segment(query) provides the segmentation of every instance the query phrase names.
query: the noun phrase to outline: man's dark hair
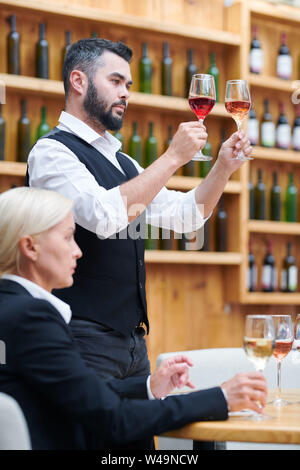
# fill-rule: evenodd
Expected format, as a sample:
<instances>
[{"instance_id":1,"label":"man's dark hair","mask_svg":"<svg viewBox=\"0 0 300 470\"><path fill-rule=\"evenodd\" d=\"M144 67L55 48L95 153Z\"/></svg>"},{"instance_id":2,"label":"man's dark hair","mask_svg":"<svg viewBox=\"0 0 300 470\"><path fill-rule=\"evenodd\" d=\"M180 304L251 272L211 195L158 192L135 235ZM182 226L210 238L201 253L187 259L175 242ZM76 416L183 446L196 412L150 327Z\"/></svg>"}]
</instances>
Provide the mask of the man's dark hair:
<instances>
[{"instance_id":1,"label":"man's dark hair","mask_svg":"<svg viewBox=\"0 0 300 470\"><path fill-rule=\"evenodd\" d=\"M132 50L122 42L115 42L100 38L89 38L87 39L82 39L73 44L69 49L65 58L63 68L63 80L66 98L67 98L69 92L70 86L69 80L72 70L78 69L85 73L90 80L93 76L99 64L98 60L106 50L107 51L117 54L129 63L132 58Z\"/></svg>"}]
</instances>

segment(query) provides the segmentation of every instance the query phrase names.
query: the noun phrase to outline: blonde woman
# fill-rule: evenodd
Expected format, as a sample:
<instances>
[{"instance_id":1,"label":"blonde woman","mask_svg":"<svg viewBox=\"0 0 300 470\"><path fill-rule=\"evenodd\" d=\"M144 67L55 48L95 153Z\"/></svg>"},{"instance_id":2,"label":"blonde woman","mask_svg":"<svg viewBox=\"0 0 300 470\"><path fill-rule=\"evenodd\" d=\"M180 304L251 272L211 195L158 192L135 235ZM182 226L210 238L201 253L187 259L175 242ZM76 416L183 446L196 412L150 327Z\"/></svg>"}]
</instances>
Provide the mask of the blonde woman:
<instances>
[{"instance_id":1,"label":"blonde woman","mask_svg":"<svg viewBox=\"0 0 300 470\"><path fill-rule=\"evenodd\" d=\"M145 377L105 381L99 378L94 371L85 365L76 346L68 327L72 314L69 306L51 294L52 290L72 285L76 262L83 254L74 239L74 222L71 210L73 205L68 199L54 192L29 188L16 188L0 195L0 269L2 276L0 283L0 339L6 344L6 364L0 366L0 391L11 395L19 404L25 415L28 425L33 449L86 449L91 447L90 435L98 449L128 446L138 448L138 439L147 439L170 429L179 427L191 421L228 418L228 407L234 410L245 407L261 411L256 402L260 401L264 406L266 399L266 383L261 373L241 374L221 386L188 395L169 397L164 400L155 399L169 394L175 386L189 385L187 366L191 364L186 356L178 356L164 362L149 378Z\"/></svg>"}]
</instances>

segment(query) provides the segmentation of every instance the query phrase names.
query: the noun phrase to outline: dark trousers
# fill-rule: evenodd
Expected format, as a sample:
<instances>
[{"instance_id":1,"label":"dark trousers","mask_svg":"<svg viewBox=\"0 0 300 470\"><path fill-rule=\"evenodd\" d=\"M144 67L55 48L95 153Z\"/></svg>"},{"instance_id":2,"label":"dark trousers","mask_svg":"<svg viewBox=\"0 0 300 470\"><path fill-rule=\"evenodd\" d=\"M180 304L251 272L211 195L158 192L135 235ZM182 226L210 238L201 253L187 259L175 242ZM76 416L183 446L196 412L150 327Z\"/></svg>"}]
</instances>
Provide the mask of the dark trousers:
<instances>
[{"instance_id":1,"label":"dark trousers","mask_svg":"<svg viewBox=\"0 0 300 470\"><path fill-rule=\"evenodd\" d=\"M129 336L125 336L101 324L90 321L73 318L70 323L70 327L75 340L86 365L94 370L100 378L104 379L115 378L122 379L133 376L143 376L147 377L150 373L150 367L145 340L145 329L137 326ZM137 441L123 447L125 449L154 449L154 443L152 438L144 441ZM94 436L87 436L89 448L97 449L97 444ZM118 449L122 449L119 445Z\"/></svg>"}]
</instances>

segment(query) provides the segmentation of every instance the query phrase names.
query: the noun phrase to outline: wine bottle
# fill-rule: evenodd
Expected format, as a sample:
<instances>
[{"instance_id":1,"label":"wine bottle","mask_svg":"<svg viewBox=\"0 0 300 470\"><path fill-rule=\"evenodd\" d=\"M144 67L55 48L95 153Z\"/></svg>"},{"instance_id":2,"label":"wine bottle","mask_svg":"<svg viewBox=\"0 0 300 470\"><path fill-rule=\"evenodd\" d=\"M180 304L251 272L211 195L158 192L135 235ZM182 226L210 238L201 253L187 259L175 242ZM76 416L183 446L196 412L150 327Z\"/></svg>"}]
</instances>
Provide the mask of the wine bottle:
<instances>
[{"instance_id":1,"label":"wine bottle","mask_svg":"<svg viewBox=\"0 0 300 470\"><path fill-rule=\"evenodd\" d=\"M20 75L20 36L16 29L16 15L11 15L10 18L11 31L9 33L7 37L7 73L13 74Z\"/></svg>"},{"instance_id":2,"label":"wine bottle","mask_svg":"<svg viewBox=\"0 0 300 470\"><path fill-rule=\"evenodd\" d=\"M203 178L205 178L211 169L212 165L212 160L208 161L200 161L199 170L199 176ZM212 154L212 147L209 141L207 140L205 147L202 150L203 155L207 156L211 156Z\"/></svg>"},{"instance_id":3,"label":"wine bottle","mask_svg":"<svg viewBox=\"0 0 300 470\"><path fill-rule=\"evenodd\" d=\"M227 251L227 214L224 207L224 196L222 195L219 201L217 214L216 215L215 237L216 245L216 251L219 252L219 251L223 252Z\"/></svg>"},{"instance_id":4,"label":"wine bottle","mask_svg":"<svg viewBox=\"0 0 300 470\"><path fill-rule=\"evenodd\" d=\"M148 46L146 42L143 43L143 48L142 57L139 64L139 91L144 93L148 93L151 94L152 92L152 62L148 55Z\"/></svg>"},{"instance_id":5,"label":"wine bottle","mask_svg":"<svg viewBox=\"0 0 300 470\"><path fill-rule=\"evenodd\" d=\"M292 144L293 150L298 151L300 151L300 104L297 104L295 108L295 114L296 114L293 127Z\"/></svg>"},{"instance_id":6,"label":"wine bottle","mask_svg":"<svg viewBox=\"0 0 300 470\"><path fill-rule=\"evenodd\" d=\"M40 35L39 40L36 45L36 76L39 78L49 79L48 54L48 43L46 39L45 38L45 25L44 23L40 23Z\"/></svg>"},{"instance_id":7,"label":"wine bottle","mask_svg":"<svg viewBox=\"0 0 300 470\"><path fill-rule=\"evenodd\" d=\"M270 219L274 221L280 221L281 219L281 189L278 183L277 172L273 172L273 185L271 189L270 200Z\"/></svg>"},{"instance_id":8,"label":"wine bottle","mask_svg":"<svg viewBox=\"0 0 300 470\"><path fill-rule=\"evenodd\" d=\"M130 156L136 160L141 166L143 166L142 151L142 144L141 137L138 135L137 130L138 126L137 122L133 122L133 131L131 136L129 140L128 151Z\"/></svg>"},{"instance_id":9,"label":"wine bottle","mask_svg":"<svg viewBox=\"0 0 300 470\"><path fill-rule=\"evenodd\" d=\"M286 190L285 197L285 220L288 222L297 222L298 208L297 210L298 205L297 202L298 192L296 187L294 184L294 177L293 172L289 173L289 181L288 186Z\"/></svg>"},{"instance_id":10,"label":"wine bottle","mask_svg":"<svg viewBox=\"0 0 300 470\"><path fill-rule=\"evenodd\" d=\"M266 254L263 262L262 273L262 290L265 292L273 292L277 287L277 270L275 266L275 260L272 254L272 249L270 241L267 241Z\"/></svg>"},{"instance_id":11,"label":"wine bottle","mask_svg":"<svg viewBox=\"0 0 300 470\"><path fill-rule=\"evenodd\" d=\"M145 144L145 165L146 167L153 163L157 157L157 140L155 136L154 135L154 126L153 122L149 122L149 134Z\"/></svg>"},{"instance_id":12,"label":"wine bottle","mask_svg":"<svg viewBox=\"0 0 300 470\"><path fill-rule=\"evenodd\" d=\"M279 102L279 116L277 124L276 133L276 144L277 148L283 149L287 149L290 147L291 139L291 128L288 122L285 112L285 105L283 102Z\"/></svg>"},{"instance_id":13,"label":"wine bottle","mask_svg":"<svg viewBox=\"0 0 300 470\"><path fill-rule=\"evenodd\" d=\"M276 134L275 133L275 126L272 117L271 113L269 111L269 100L265 98L264 105L265 111L263 117L261 127L261 145L265 147L274 147L276 139L275 138Z\"/></svg>"},{"instance_id":14,"label":"wine bottle","mask_svg":"<svg viewBox=\"0 0 300 470\"><path fill-rule=\"evenodd\" d=\"M255 219L261 220L265 220L266 216L266 188L264 183L262 179L262 170L258 168L258 174L257 185L256 185L254 190L255 200Z\"/></svg>"},{"instance_id":15,"label":"wine bottle","mask_svg":"<svg viewBox=\"0 0 300 470\"><path fill-rule=\"evenodd\" d=\"M247 135L251 145L258 145L259 139L259 122L257 119L256 114L252 106L249 113L249 118L247 122Z\"/></svg>"},{"instance_id":16,"label":"wine bottle","mask_svg":"<svg viewBox=\"0 0 300 470\"><path fill-rule=\"evenodd\" d=\"M186 83L185 92L185 96L188 97L189 95L189 91L192 78L193 74L197 74L197 67L193 62L193 51L192 49L188 49L188 61L185 72L185 85Z\"/></svg>"},{"instance_id":17,"label":"wine bottle","mask_svg":"<svg viewBox=\"0 0 300 470\"><path fill-rule=\"evenodd\" d=\"M249 63L250 72L252 73L259 74L262 72L263 66L264 57L263 56L263 51L261 47L260 42L258 38L258 30L257 26L254 26L252 30L252 40L250 48Z\"/></svg>"},{"instance_id":18,"label":"wine bottle","mask_svg":"<svg viewBox=\"0 0 300 470\"><path fill-rule=\"evenodd\" d=\"M62 51L62 72L63 70L63 66L65 58L69 49L70 49L71 45L71 31L66 31L65 34L66 36L65 45Z\"/></svg>"},{"instance_id":19,"label":"wine bottle","mask_svg":"<svg viewBox=\"0 0 300 470\"><path fill-rule=\"evenodd\" d=\"M253 292L256 290L257 284L257 268L256 264L255 257L252 250L252 244L250 240L249 243L249 249L248 260L247 279L246 278L247 285L247 289L249 292Z\"/></svg>"},{"instance_id":20,"label":"wine bottle","mask_svg":"<svg viewBox=\"0 0 300 470\"><path fill-rule=\"evenodd\" d=\"M155 236L152 236L152 229L151 225L147 225L147 237L145 241L145 248L148 250L153 250L157 249L158 241L158 240L153 237Z\"/></svg>"},{"instance_id":21,"label":"wine bottle","mask_svg":"<svg viewBox=\"0 0 300 470\"><path fill-rule=\"evenodd\" d=\"M173 61L171 57L170 56L169 47L169 43L164 41L163 50L162 72L162 95L172 96L173 93L172 88L172 67Z\"/></svg>"},{"instance_id":22,"label":"wine bottle","mask_svg":"<svg viewBox=\"0 0 300 470\"><path fill-rule=\"evenodd\" d=\"M295 263L295 259L291 253L292 246L290 242L287 245L287 254L283 261L283 264L281 274L281 290L284 292L294 292L297 290L298 282L298 271L297 267Z\"/></svg>"},{"instance_id":23,"label":"wine bottle","mask_svg":"<svg viewBox=\"0 0 300 470\"><path fill-rule=\"evenodd\" d=\"M214 78L215 84L216 98L216 102L219 102L219 71L216 65L215 57L215 53L211 52L210 55L210 65L208 69L207 73L213 76Z\"/></svg>"},{"instance_id":24,"label":"wine bottle","mask_svg":"<svg viewBox=\"0 0 300 470\"><path fill-rule=\"evenodd\" d=\"M121 144L120 151L122 151L124 142L124 140L123 136L120 131L115 131L114 134L113 134L116 139L118 139Z\"/></svg>"},{"instance_id":25,"label":"wine bottle","mask_svg":"<svg viewBox=\"0 0 300 470\"><path fill-rule=\"evenodd\" d=\"M292 63L292 57L291 57L289 49L286 44L287 40L287 38L286 33L282 33L281 36L281 45L278 53L277 60L277 75L279 78L286 79L291 79L292 73L293 64Z\"/></svg>"},{"instance_id":26,"label":"wine bottle","mask_svg":"<svg viewBox=\"0 0 300 470\"><path fill-rule=\"evenodd\" d=\"M171 230L165 229L160 229L160 249L163 250L172 250L172 239L173 239Z\"/></svg>"},{"instance_id":27,"label":"wine bottle","mask_svg":"<svg viewBox=\"0 0 300 470\"><path fill-rule=\"evenodd\" d=\"M46 119L46 108L44 105L41 109L41 121L39 127L38 125L37 133L37 137L35 138L39 139L40 138L49 132L50 132L51 129L49 125L47 124Z\"/></svg>"},{"instance_id":28,"label":"wine bottle","mask_svg":"<svg viewBox=\"0 0 300 470\"><path fill-rule=\"evenodd\" d=\"M168 136L165 146L165 151L167 150L171 143L173 136L173 126L171 125L169 126L168 127Z\"/></svg>"},{"instance_id":29,"label":"wine bottle","mask_svg":"<svg viewBox=\"0 0 300 470\"><path fill-rule=\"evenodd\" d=\"M0 102L0 161L5 159L5 121L2 115L2 105Z\"/></svg>"},{"instance_id":30,"label":"wine bottle","mask_svg":"<svg viewBox=\"0 0 300 470\"><path fill-rule=\"evenodd\" d=\"M18 158L17 158L19 162L27 162L28 155L30 151L31 145L31 124L29 119L27 116L27 101L23 99L21 103L21 107L22 109L20 118L18 122Z\"/></svg>"},{"instance_id":31,"label":"wine bottle","mask_svg":"<svg viewBox=\"0 0 300 470\"><path fill-rule=\"evenodd\" d=\"M183 166L183 175L189 177L193 177L197 176L196 173L196 162L192 160L191 160Z\"/></svg>"},{"instance_id":32,"label":"wine bottle","mask_svg":"<svg viewBox=\"0 0 300 470\"><path fill-rule=\"evenodd\" d=\"M254 219L255 217L255 201L254 186L250 178L248 182L249 203L249 217L250 219Z\"/></svg>"}]
</instances>

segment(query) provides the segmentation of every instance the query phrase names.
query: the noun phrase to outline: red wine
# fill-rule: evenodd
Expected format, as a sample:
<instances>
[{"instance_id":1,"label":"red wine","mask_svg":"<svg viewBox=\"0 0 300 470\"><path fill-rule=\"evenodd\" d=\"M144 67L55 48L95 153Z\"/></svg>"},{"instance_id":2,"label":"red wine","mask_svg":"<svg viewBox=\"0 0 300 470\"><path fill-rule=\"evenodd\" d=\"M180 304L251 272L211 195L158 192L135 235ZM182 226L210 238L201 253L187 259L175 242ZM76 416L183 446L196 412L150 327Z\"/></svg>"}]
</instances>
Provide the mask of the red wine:
<instances>
[{"instance_id":1,"label":"red wine","mask_svg":"<svg viewBox=\"0 0 300 470\"><path fill-rule=\"evenodd\" d=\"M214 106L216 101L216 100L211 98L205 97L195 97L189 99L189 103L191 108L198 118L199 120L203 120L210 112Z\"/></svg>"},{"instance_id":2,"label":"red wine","mask_svg":"<svg viewBox=\"0 0 300 470\"><path fill-rule=\"evenodd\" d=\"M232 114L234 118L240 121L242 121L250 110L250 101L234 100L233 101L229 101L225 103L225 106L228 113Z\"/></svg>"}]
</instances>

